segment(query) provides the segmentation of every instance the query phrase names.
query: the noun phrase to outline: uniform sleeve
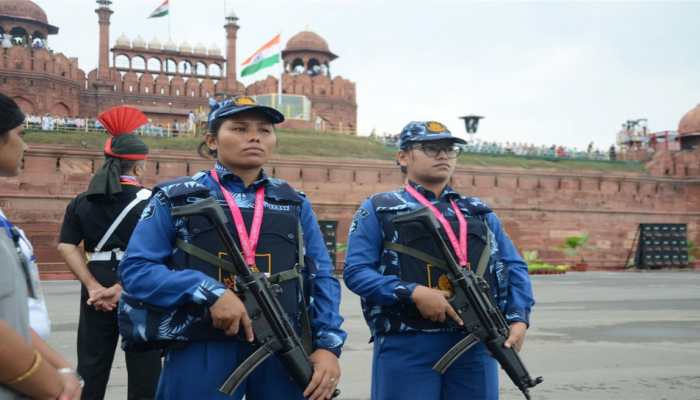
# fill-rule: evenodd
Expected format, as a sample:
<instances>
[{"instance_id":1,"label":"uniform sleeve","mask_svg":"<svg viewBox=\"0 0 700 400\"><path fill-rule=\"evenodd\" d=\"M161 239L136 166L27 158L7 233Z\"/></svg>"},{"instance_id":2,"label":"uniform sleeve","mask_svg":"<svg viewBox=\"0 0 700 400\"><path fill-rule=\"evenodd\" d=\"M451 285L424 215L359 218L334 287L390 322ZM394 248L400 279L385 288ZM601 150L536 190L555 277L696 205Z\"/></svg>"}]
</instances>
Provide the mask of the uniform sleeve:
<instances>
[{"instance_id":1,"label":"uniform sleeve","mask_svg":"<svg viewBox=\"0 0 700 400\"><path fill-rule=\"evenodd\" d=\"M506 312L505 317L509 323L518 322L524 322L529 325L529 317L532 307L535 303L527 265L518 252L511 240L503 229L500 221L495 213L489 213L486 218L490 228L496 239L500 253L501 261L506 265L508 273L508 295Z\"/></svg>"},{"instance_id":2,"label":"uniform sleeve","mask_svg":"<svg viewBox=\"0 0 700 400\"><path fill-rule=\"evenodd\" d=\"M157 192L144 210L129 242L125 256L119 267L120 278L125 291L135 298L152 305L165 308L172 308L189 303L194 303L210 306L225 292L225 285L199 271L189 269L171 270L165 263L174 250L176 231L170 212L170 204L162 192Z\"/></svg>"},{"instance_id":3,"label":"uniform sleeve","mask_svg":"<svg viewBox=\"0 0 700 400\"><path fill-rule=\"evenodd\" d=\"M63 222L60 233L59 240L60 243L72 244L77 246L81 242L83 241L84 237L79 217L76 211L77 202L75 197L68 205L66 209Z\"/></svg>"},{"instance_id":4,"label":"uniform sleeve","mask_svg":"<svg viewBox=\"0 0 700 400\"><path fill-rule=\"evenodd\" d=\"M312 277L313 295L311 302L311 322L313 333L314 348L322 348L330 351L339 356L342 347L347 337L347 333L341 328L343 321L339 311L341 296L340 284L333 274L334 269L329 256L316 218L309 202L304 200L301 211L301 220L307 257L311 257L316 263L317 271Z\"/></svg>"},{"instance_id":5,"label":"uniform sleeve","mask_svg":"<svg viewBox=\"0 0 700 400\"><path fill-rule=\"evenodd\" d=\"M414 283L401 281L396 275L384 275L380 269L381 254L383 247L383 236L379 221L370 200L366 200L354 215L349 234L345 261L344 276L345 283L350 290L372 303L378 305L389 305L401 301L410 302L413 291L417 285Z\"/></svg>"}]
</instances>

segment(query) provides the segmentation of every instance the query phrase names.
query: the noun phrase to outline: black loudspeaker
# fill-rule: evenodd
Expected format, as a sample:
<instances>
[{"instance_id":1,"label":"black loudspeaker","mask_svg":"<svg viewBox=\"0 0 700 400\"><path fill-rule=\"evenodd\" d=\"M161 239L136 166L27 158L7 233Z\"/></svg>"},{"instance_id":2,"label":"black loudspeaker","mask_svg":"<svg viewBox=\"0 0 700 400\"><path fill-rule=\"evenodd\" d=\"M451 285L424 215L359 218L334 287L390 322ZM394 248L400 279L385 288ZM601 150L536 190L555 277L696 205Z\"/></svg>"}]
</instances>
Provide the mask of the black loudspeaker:
<instances>
[{"instance_id":1,"label":"black loudspeaker","mask_svg":"<svg viewBox=\"0 0 700 400\"><path fill-rule=\"evenodd\" d=\"M326 246L331 259L334 270L337 268L336 263L336 258L337 238L336 240L337 226L338 222L330 220L321 220L318 221L324 240Z\"/></svg>"},{"instance_id":2,"label":"black loudspeaker","mask_svg":"<svg viewBox=\"0 0 700 400\"><path fill-rule=\"evenodd\" d=\"M635 258L635 266L638 268L655 268L688 266L687 224L672 224L661 223L657 224L639 224L638 243Z\"/></svg>"}]
</instances>

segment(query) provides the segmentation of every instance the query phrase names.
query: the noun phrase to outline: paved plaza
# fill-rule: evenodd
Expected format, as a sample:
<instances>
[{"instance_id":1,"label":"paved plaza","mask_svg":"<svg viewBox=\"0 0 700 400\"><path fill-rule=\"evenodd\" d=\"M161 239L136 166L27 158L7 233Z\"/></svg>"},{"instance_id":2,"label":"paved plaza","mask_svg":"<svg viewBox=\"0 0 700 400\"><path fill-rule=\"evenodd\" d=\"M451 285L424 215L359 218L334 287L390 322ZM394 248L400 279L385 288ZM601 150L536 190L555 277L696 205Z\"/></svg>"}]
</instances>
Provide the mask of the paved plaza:
<instances>
[{"instance_id":1,"label":"paved plaza","mask_svg":"<svg viewBox=\"0 0 700 400\"><path fill-rule=\"evenodd\" d=\"M545 382L533 390L532 400L700 400L700 272L637 272L615 273L601 272L573 273L557 276L533 276L535 295L538 302L532 317L532 324L522 356L532 374L544 376ZM361 315L358 298L345 289L343 295L342 312L346 319L345 328L350 335L341 360L343 375L341 381L342 399L369 399L371 347L367 342L368 331ZM75 362L79 285L73 281L44 281L44 289L53 324L51 344ZM119 354L116 359L107 398L111 400L126 399L126 370L123 356ZM506 377L502 375L502 400L523 399Z\"/></svg>"}]
</instances>

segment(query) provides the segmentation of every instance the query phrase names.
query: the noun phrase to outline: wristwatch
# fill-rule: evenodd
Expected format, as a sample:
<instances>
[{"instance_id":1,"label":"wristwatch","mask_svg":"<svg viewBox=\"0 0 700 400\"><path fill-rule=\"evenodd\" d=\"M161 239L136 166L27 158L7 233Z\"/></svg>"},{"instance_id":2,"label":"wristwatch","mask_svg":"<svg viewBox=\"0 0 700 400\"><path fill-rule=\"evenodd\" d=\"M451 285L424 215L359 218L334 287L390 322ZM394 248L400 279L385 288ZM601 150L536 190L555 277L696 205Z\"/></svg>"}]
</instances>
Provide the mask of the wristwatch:
<instances>
[{"instance_id":1,"label":"wristwatch","mask_svg":"<svg viewBox=\"0 0 700 400\"><path fill-rule=\"evenodd\" d=\"M61 368L56 371L60 374L68 375L66 374L74 375L79 382L81 388L83 388L85 384L85 382L83 378L77 373L77 371L71 368Z\"/></svg>"}]
</instances>

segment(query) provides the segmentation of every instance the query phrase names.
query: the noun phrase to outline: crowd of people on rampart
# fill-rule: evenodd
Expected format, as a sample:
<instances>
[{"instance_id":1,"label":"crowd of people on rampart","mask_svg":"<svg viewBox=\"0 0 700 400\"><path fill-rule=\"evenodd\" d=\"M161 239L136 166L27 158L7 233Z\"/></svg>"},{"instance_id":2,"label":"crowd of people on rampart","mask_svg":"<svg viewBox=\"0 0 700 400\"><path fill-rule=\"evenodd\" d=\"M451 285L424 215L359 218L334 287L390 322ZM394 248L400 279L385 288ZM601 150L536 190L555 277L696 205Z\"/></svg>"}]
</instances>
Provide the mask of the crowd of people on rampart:
<instances>
[{"instance_id":1,"label":"crowd of people on rampart","mask_svg":"<svg viewBox=\"0 0 700 400\"><path fill-rule=\"evenodd\" d=\"M622 159L620 153L627 151L648 153L649 157L655 152L659 146L669 142L674 142L677 136L675 132L664 135L652 134L639 139L625 141L621 146L612 145L606 150L599 148L591 141L585 149L554 144L549 145L510 141L502 142L483 140L479 138L471 138L463 147L463 152L467 153L544 158L573 159L612 161ZM30 130L51 131L104 131L104 127L95 119L89 118L56 116L48 114L42 115L33 115L29 114L25 122L25 128ZM186 121L177 121L167 124L150 121L138 130L138 134L146 136L169 137L197 133L198 117L193 111ZM386 135L379 137L379 141L388 146L395 146L399 135Z\"/></svg>"},{"instance_id":2,"label":"crowd of people on rampart","mask_svg":"<svg viewBox=\"0 0 700 400\"><path fill-rule=\"evenodd\" d=\"M523 143L506 141L505 143L493 141L486 141L479 138L474 138L467 141L467 144L463 145L463 151L466 153L472 153L496 155L506 155L527 157L550 158L582 159L593 160L607 160L614 161L618 159L618 149L613 145L606 151L597 148L593 142L590 142L585 151L574 147L552 144L554 145L538 145L530 143ZM398 141L398 136L383 136L382 141L388 145L393 145Z\"/></svg>"},{"instance_id":3,"label":"crowd of people on rampart","mask_svg":"<svg viewBox=\"0 0 700 400\"><path fill-rule=\"evenodd\" d=\"M99 131L103 132L104 128L98 120L87 118L54 116L47 114L43 115L28 115L25 124L25 129L33 130L37 130L49 132L54 131ZM138 133L142 135L149 136L165 137L176 136L183 134L191 134L195 132L196 123L192 118L184 122L174 121L170 124L164 124L151 121L139 129Z\"/></svg>"}]
</instances>

